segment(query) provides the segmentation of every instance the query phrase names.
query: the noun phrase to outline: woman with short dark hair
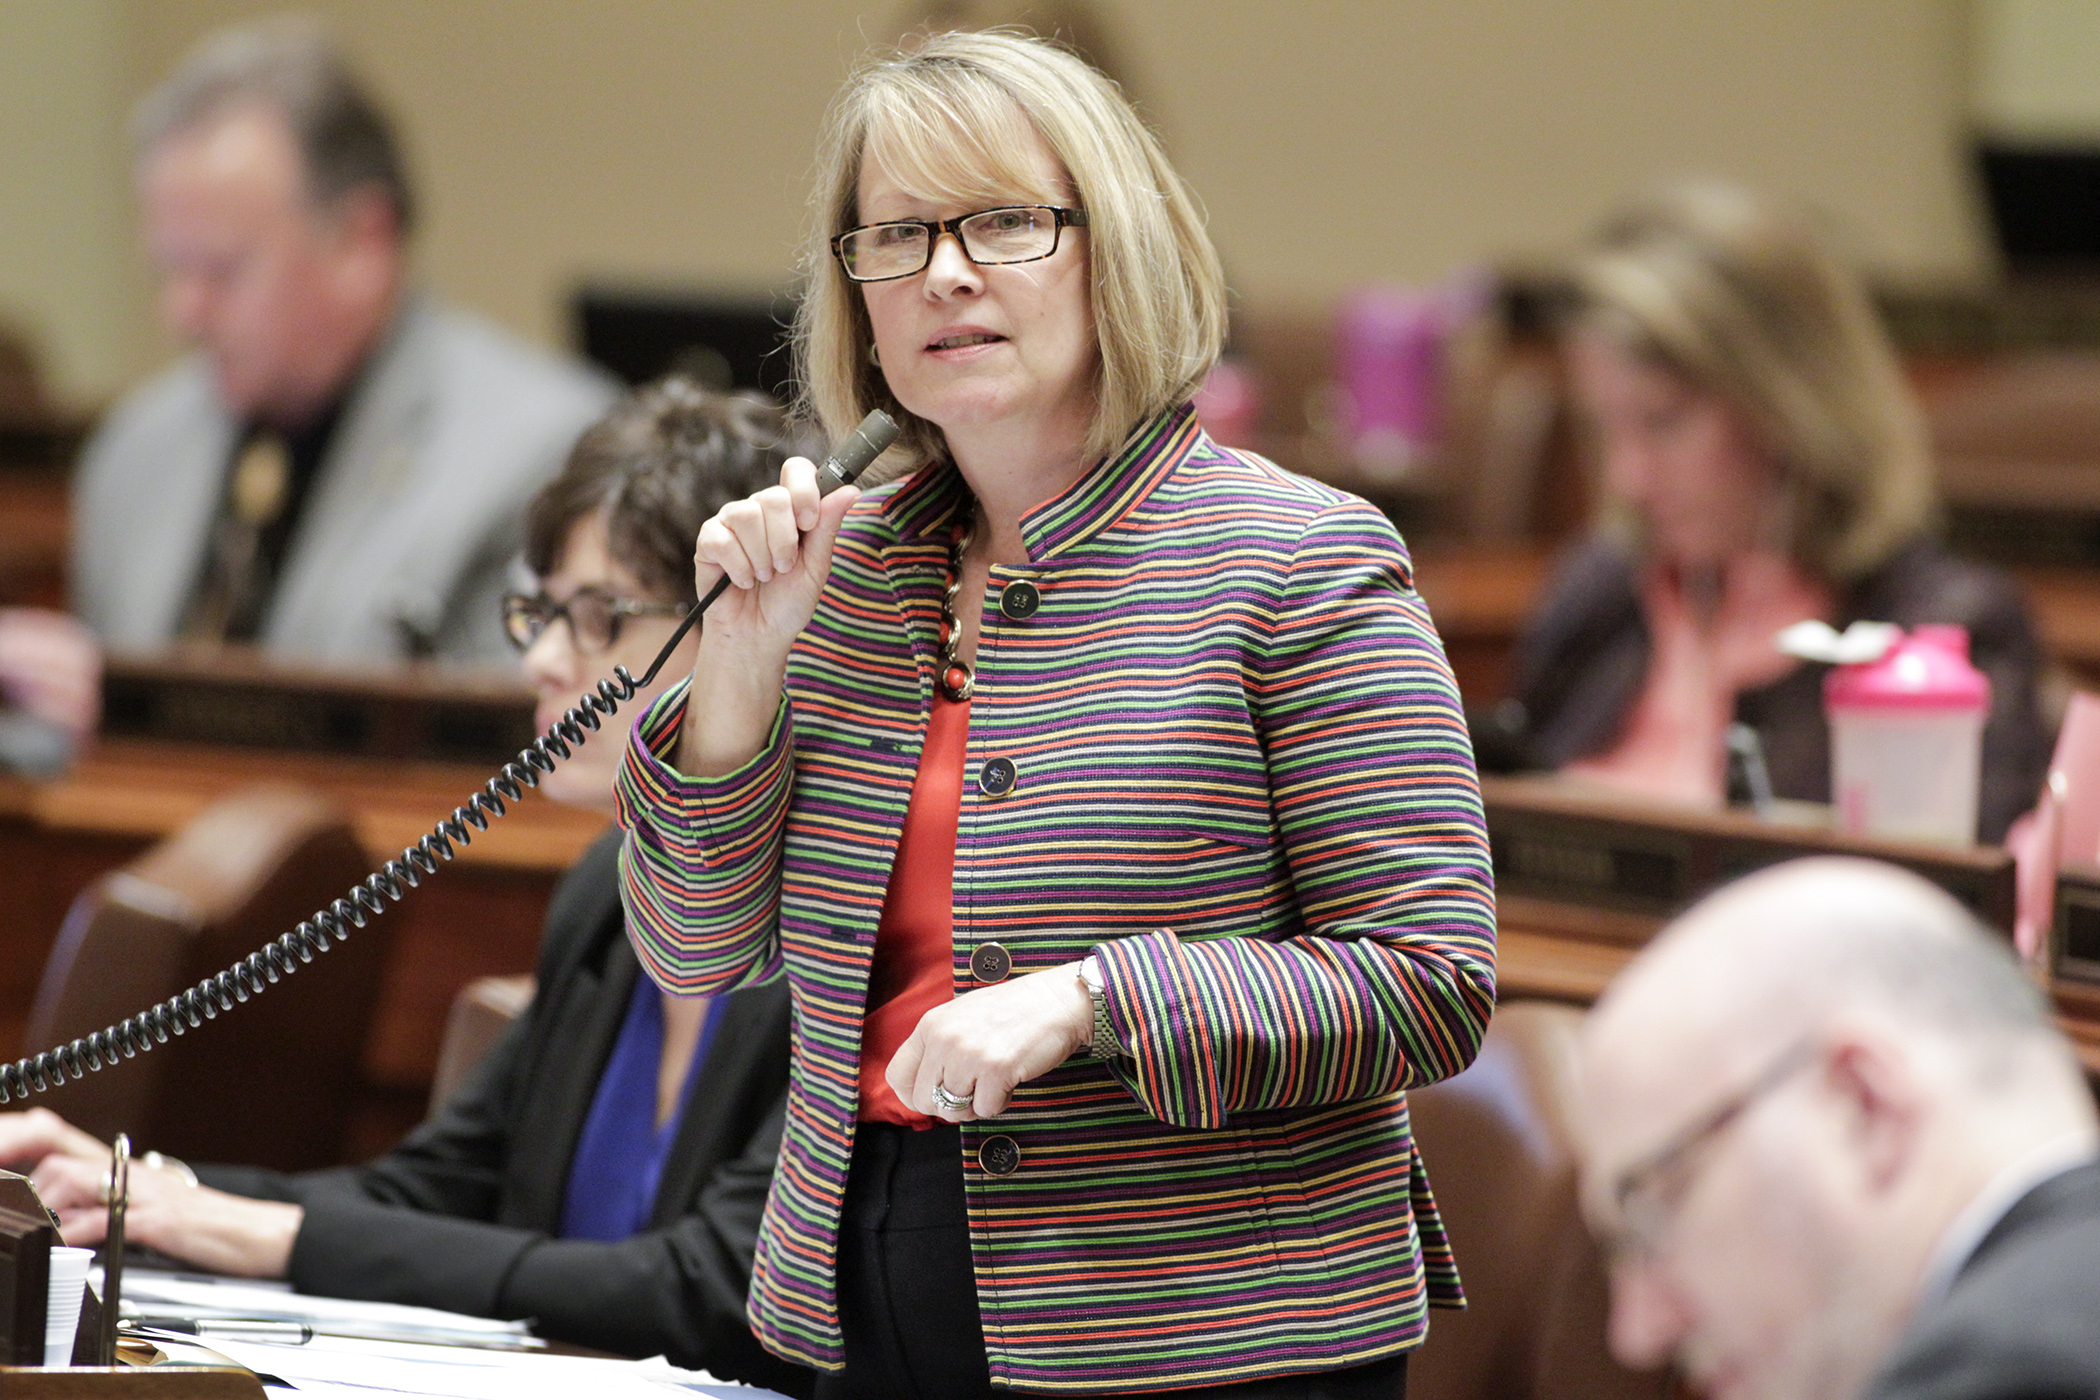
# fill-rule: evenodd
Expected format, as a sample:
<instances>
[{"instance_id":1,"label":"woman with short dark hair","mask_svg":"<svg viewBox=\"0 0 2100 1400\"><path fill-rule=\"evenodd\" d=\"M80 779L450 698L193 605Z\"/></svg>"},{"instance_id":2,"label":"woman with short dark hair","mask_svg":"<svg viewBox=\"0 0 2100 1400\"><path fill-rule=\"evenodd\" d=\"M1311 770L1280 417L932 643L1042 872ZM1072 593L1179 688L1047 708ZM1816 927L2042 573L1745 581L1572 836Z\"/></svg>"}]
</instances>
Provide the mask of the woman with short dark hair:
<instances>
[{"instance_id":1,"label":"woman with short dark hair","mask_svg":"<svg viewBox=\"0 0 2100 1400\"><path fill-rule=\"evenodd\" d=\"M763 1353L749 1333L743 1309L760 1210L771 1180L785 1111L788 1004L778 984L707 998L675 997L641 976L625 936L617 892L617 834L608 834L567 874L549 906L533 1002L447 1102L393 1151L360 1167L292 1176L242 1167L132 1168L130 1239L217 1272L288 1279L302 1291L533 1320L542 1335L615 1353L653 1356L798 1394L810 1386L808 1373ZM617 663L641 673L691 604L690 538L713 511L774 479L796 443L777 407L671 379L635 390L582 435L565 468L530 504L527 534L534 591L508 598L505 619L536 693L542 731ZM74 1244L99 1241L105 1220L96 1194L109 1149L45 1111L0 1116L0 1164L30 1171ZM608 727L540 780L548 797L609 811L625 727Z\"/></svg>"}]
</instances>

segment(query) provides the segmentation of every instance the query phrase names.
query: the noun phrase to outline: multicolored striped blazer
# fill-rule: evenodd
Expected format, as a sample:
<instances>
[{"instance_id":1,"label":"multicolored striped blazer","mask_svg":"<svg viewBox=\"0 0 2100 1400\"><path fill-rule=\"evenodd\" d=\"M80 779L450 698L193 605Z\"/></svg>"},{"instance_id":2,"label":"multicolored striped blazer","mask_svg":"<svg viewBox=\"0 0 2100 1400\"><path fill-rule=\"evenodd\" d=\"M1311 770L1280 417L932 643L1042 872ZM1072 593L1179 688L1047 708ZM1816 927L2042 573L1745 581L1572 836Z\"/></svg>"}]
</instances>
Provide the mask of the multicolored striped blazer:
<instances>
[{"instance_id":1,"label":"multicolored striped blazer","mask_svg":"<svg viewBox=\"0 0 2100 1400\"><path fill-rule=\"evenodd\" d=\"M1493 1002L1493 906L1478 786L1452 677L1392 526L1364 502L1211 443L1185 408L1146 424L1116 456L1023 520L1030 567L994 569L983 610L954 881L954 987L971 990L973 951L997 941L1019 974L1099 954L1126 1062L1079 1055L1019 1091L1003 1116L964 1126L965 1178L986 1347L996 1383L1041 1392L1133 1391L1213 1384L1362 1364L1419 1342L1428 1302L1458 1302L1458 1279L1409 1130L1404 1089L1456 1073L1475 1053ZM961 479L949 465L872 493L848 514L823 602L795 648L782 707L764 752L731 776L693 781L671 770L684 692L670 692L641 722L618 786L630 928L642 961L667 989L708 993L787 973L795 1006L791 1114L754 1267L751 1321L773 1351L822 1368L841 1364L833 1281L835 1231L856 1122L856 1061L872 946L929 711L948 539Z\"/></svg>"}]
</instances>

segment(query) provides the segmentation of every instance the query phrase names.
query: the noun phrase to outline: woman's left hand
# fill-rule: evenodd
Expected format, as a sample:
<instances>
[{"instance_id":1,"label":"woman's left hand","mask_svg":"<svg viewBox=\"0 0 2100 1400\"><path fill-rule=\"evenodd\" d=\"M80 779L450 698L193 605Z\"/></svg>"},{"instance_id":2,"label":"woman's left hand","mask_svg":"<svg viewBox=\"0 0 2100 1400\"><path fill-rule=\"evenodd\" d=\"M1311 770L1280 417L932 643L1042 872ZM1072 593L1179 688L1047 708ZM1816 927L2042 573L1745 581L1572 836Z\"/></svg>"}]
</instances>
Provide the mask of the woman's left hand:
<instances>
[{"instance_id":1,"label":"woman's left hand","mask_svg":"<svg viewBox=\"0 0 2100 1400\"><path fill-rule=\"evenodd\" d=\"M289 1203L249 1199L189 1183L179 1172L133 1164L130 1170L126 1220L126 1239L212 1271L248 1277L284 1278L290 1254L303 1219L303 1208ZM109 1176L107 1163L53 1155L45 1158L30 1177L41 1198L59 1217L62 1237L71 1246L95 1245L104 1240L108 1227L108 1208L102 1194Z\"/></svg>"},{"instance_id":2,"label":"woman's left hand","mask_svg":"<svg viewBox=\"0 0 2100 1400\"><path fill-rule=\"evenodd\" d=\"M1051 1070L1091 1039L1092 1000L1078 976L1078 963L1071 963L969 992L927 1012L888 1064L886 1076L891 1087L910 1108L954 1123L993 1117L1004 1111L1014 1088ZM971 1101L961 1108L945 1109L932 1095L937 1086Z\"/></svg>"}]
</instances>

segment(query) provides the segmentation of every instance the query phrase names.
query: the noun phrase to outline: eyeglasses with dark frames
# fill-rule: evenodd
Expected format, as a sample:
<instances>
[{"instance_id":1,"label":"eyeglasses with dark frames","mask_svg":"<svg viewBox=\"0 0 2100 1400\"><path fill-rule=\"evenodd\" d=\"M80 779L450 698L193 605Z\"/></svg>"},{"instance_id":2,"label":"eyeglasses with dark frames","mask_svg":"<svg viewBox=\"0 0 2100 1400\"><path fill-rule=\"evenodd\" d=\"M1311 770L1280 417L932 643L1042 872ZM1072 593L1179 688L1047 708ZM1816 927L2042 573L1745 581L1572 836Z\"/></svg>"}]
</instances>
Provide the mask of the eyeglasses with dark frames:
<instances>
[{"instance_id":1,"label":"eyeglasses with dark frames","mask_svg":"<svg viewBox=\"0 0 2100 1400\"><path fill-rule=\"evenodd\" d=\"M897 220L859 226L835 236L830 245L848 278L858 283L891 280L916 274L928 267L935 244L943 234L954 234L968 260L979 265L1007 265L1044 259L1056 254L1064 227L1087 227L1089 218L1084 210L1045 205L1003 206L939 221Z\"/></svg>"},{"instance_id":2,"label":"eyeglasses with dark frames","mask_svg":"<svg viewBox=\"0 0 2100 1400\"><path fill-rule=\"evenodd\" d=\"M1626 1260L1652 1258L1658 1250L1673 1213L1692 1185L1691 1162L1695 1155L1763 1099L1815 1060L1821 1047L1816 1040L1806 1039L1794 1043L1742 1088L1668 1138L1662 1144L1624 1169L1613 1182L1612 1198L1621 1222L1609 1244L1611 1254Z\"/></svg>"},{"instance_id":3,"label":"eyeglasses with dark frames","mask_svg":"<svg viewBox=\"0 0 2100 1400\"><path fill-rule=\"evenodd\" d=\"M680 617L688 611L687 604L622 598L597 588L584 587L564 602L557 602L545 593L532 594L510 593L503 600L504 627L511 643L521 651L530 648L556 619L567 620L576 649L588 655L603 652L618 642L624 620L636 617Z\"/></svg>"}]
</instances>

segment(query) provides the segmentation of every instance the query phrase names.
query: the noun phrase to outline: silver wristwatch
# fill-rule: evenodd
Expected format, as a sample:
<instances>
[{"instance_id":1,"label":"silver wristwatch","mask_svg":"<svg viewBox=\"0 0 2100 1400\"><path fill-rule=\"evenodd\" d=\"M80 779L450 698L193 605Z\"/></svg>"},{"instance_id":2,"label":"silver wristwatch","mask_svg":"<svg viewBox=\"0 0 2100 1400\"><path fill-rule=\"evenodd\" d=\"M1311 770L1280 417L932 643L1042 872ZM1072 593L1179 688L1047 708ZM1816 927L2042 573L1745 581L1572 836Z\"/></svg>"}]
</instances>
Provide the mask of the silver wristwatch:
<instances>
[{"instance_id":1,"label":"silver wristwatch","mask_svg":"<svg viewBox=\"0 0 2100 1400\"><path fill-rule=\"evenodd\" d=\"M1127 1058L1127 1054L1117 1039L1108 1008L1103 977L1098 957L1090 954L1079 964L1078 977L1088 993L1092 1004L1092 1034L1087 1048L1096 1057L1105 1060Z\"/></svg>"}]
</instances>

